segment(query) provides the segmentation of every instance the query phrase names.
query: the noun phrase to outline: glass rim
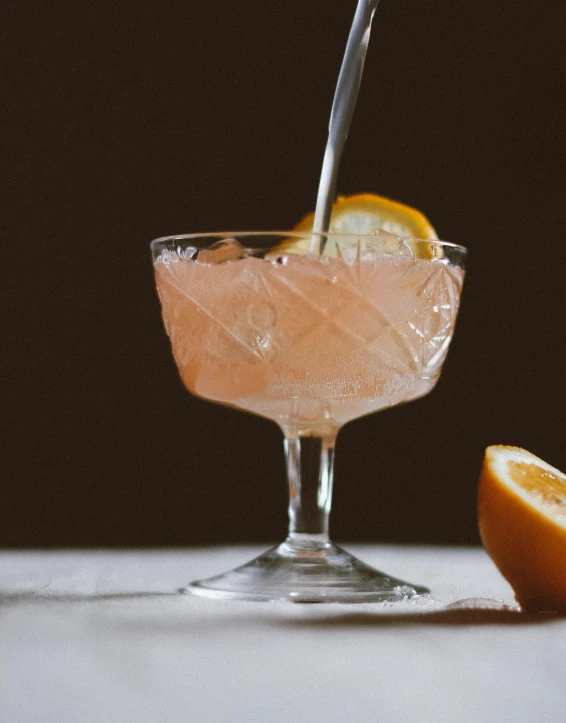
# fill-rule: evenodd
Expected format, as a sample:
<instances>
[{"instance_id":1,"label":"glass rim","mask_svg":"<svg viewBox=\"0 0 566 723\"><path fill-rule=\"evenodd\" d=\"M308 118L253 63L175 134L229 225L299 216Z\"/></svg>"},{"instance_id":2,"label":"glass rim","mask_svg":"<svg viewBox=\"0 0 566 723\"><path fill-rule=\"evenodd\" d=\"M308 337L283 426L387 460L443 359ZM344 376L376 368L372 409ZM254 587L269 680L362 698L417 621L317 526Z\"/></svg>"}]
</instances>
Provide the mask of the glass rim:
<instances>
[{"instance_id":1,"label":"glass rim","mask_svg":"<svg viewBox=\"0 0 566 723\"><path fill-rule=\"evenodd\" d=\"M159 237L151 241L150 246L153 251L166 243L189 241L199 239L214 239L219 240L220 237L231 238L280 236L288 238L323 237L328 238L375 239L380 238L379 234L371 232L357 233L329 232L325 233L305 231L268 230L266 231L227 231L181 234L173 234ZM467 248L462 245L439 239L426 239L414 237L407 237L391 234L400 240L424 244L434 244L455 249L467 254Z\"/></svg>"}]
</instances>

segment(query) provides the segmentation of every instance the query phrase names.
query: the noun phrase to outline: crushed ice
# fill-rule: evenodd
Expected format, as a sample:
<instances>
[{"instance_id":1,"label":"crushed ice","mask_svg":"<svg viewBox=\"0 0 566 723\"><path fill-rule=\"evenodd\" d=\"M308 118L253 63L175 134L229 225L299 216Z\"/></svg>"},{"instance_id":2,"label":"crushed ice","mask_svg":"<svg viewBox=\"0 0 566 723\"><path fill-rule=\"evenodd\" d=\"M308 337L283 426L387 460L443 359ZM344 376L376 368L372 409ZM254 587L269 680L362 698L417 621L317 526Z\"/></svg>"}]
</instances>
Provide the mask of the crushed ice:
<instances>
[{"instance_id":1,"label":"crushed ice","mask_svg":"<svg viewBox=\"0 0 566 723\"><path fill-rule=\"evenodd\" d=\"M161 252L159 256L155 261L156 265L160 264L169 267L172 263L176 263L183 260L191 260L195 258L198 252L197 248L193 246L187 246L184 248L179 245L175 250L165 249Z\"/></svg>"},{"instance_id":2,"label":"crushed ice","mask_svg":"<svg viewBox=\"0 0 566 723\"><path fill-rule=\"evenodd\" d=\"M405 245L400 237L378 228L370 235L354 240L348 237L338 237L333 239L333 243L327 245L325 249L326 254L340 258L346 263L351 265L361 261L366 262L376 261L388 256L395 257L412 256L411 250Z\"/></svg>"},{"instance_id":3,"label":"crushed ice","mask_svg":"<svg viewBox=\"0 0 566 723\"><path fill-rule=\"evenodd\" d=\"M394 592L402 598L406 599L413 596L417 594L416 589L408 585L400 585L394 587Z\"/></svg>"}]
</instances>

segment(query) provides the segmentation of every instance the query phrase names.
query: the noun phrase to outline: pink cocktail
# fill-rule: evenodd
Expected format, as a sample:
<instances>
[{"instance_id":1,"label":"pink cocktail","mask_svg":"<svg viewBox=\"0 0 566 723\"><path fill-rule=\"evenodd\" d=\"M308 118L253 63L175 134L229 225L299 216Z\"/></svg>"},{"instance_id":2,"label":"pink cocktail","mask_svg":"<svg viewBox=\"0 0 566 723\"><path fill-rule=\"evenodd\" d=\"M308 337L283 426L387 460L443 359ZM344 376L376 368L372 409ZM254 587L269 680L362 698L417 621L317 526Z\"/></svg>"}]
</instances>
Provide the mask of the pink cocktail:
<instances>
[{"instance_id":1,"label":"pink cocktail","mask_svg":"<svg viewBox=\"0 0 566 723\"><path fill-rule=\"evenodd\" d=\"M152 242L156 279L164 319L180 374L188 390L200 397L269 418L279 424L284 434L290 490L290 530L286 542L238 569L188 586L191 592L211 596L262 600L285 599L297 601L394 601L425 590L375 571L333 544L328 536L334 442L339 429L350 420L425 395L435 386L453 333L463 279L464 248L443 242L405 239L382 233L357 236L325 234L324 255L308 254L312 234L243 234L213 234L164 238Z\"/></svg>"}]
</instances>

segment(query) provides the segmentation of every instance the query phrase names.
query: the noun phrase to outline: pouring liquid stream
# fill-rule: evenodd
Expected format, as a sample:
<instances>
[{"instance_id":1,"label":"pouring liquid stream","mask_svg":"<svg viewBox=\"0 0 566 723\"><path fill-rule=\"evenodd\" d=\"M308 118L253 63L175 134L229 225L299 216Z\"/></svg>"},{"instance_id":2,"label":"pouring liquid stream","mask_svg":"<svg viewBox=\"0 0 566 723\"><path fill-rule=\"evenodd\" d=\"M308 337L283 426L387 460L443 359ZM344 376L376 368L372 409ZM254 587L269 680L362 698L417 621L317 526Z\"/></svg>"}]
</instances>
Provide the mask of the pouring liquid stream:
<instances>
[{"instance_id":1,"label":"pouring liquid stream","mask_svg":"<svg viewBox=\"0 0 566 723\"><path fill-rule=\"evenodd\" d=\"M326 243L324 234L328 232L333 203L335 199L338 170L354 111L362 76L371 28L371 23L379 0L359 0L347 43L334 97L329 125L329 135L324 155L318 191L312 237L309 250L310 255L322 254Z\"/></svg>"}]
</instances>

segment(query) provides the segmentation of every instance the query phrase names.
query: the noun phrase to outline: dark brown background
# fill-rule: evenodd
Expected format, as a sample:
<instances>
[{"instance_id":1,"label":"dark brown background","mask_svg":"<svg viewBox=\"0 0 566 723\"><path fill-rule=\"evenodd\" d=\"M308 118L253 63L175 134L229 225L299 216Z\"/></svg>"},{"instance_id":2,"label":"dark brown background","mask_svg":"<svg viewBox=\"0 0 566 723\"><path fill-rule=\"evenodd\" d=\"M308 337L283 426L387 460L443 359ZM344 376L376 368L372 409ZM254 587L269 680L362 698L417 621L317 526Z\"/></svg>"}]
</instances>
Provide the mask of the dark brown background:
<instances>
[{"instance_id":1,"label":"dark brown background","mask_svg":"<svg viewBox=\"0 0 566 723\"><path fill-rule=\"evenodd\" d=\"M207 1L133 0L98 3L52 1L4 5L1 21L8 52L3 115L8 162L4 167L3 310L9 327L2 355L7 366L2 417L7 424L3 455L7 462L0 486L0 546L105 545L175 545L229 541L276 540L284 535L286 498L280 433L273 423L189 397L179 381L161 322L147 244L154 236L193 231L290 227L313 207L333 90L355 4L354 0ZM353 422L340 434L332 533L339 539L476 543L475 489L485 445L497 442L524 446L561 468L566 468L564 437L564 267L565 263L564 6L561 0L540 3L503 0L382 0L376 15L359 102L341 172L339 192L375 191L422 208L443 237L470 247L469 270L455 338L438 388L423 400Z\"/></svg>"}]
</instances>

